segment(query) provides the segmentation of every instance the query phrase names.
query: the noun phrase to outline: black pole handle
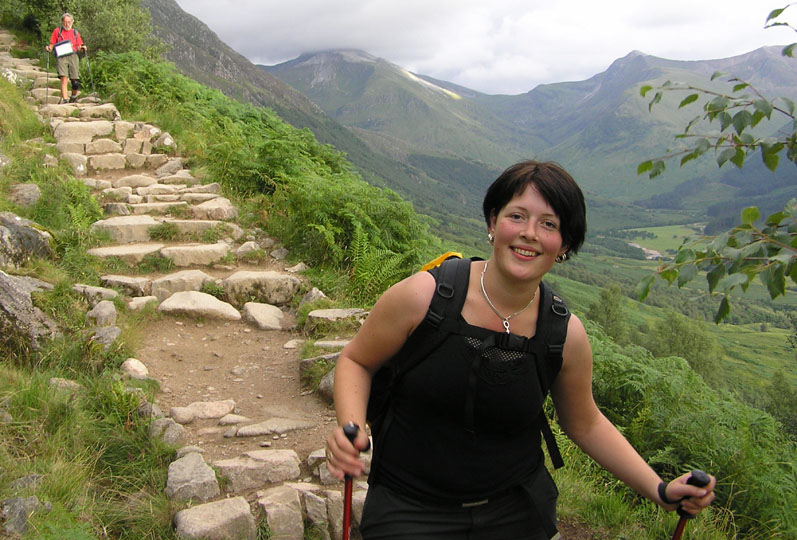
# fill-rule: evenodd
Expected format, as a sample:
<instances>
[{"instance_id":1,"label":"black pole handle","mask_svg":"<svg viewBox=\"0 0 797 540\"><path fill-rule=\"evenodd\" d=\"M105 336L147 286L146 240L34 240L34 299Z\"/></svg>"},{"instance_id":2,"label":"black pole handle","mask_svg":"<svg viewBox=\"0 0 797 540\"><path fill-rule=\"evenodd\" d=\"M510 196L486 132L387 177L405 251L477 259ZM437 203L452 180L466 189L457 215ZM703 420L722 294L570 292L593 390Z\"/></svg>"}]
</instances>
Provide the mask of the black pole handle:
<instances>
[{"instance_id":1,"label":"black pole handle","mask_svg":"<svg viewBox=\"0 0 797 540\"><path fill-rule=\"evenodd\" d=\"M359 430L359 426L353 422L350 422L342 427L344 433L349 441L353 443L357 435Z\"/></svg>"},{"instance_id":2,"label":"black pole handle","mask_svg":"<svg viewBox=\"0 0 797 540\"><path fill-rule=\"evenodd\" d=\"M693 470L690 476L687 480L687 484L699 487L707 486L711 481L709 476L703 470ZM691 519L696 516L686 511L679 506L676 511L681 518L687 519Z\"/></svg>"}]
</instances>

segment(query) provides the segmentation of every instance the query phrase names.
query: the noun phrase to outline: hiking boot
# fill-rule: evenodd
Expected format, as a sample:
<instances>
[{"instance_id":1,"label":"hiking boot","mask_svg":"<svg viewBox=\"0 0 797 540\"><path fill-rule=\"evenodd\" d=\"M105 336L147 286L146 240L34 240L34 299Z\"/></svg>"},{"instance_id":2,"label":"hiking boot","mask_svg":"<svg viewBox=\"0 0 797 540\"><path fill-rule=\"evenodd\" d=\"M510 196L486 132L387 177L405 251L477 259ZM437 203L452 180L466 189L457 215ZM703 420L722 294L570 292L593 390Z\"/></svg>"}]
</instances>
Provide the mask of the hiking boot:
<instances>
[{"instance_id":1,"label":"hiking boot","mask_svg":"<svg viewBox=\"0 0 797 540\"><path fill-rule=\"evenodd\" d=\"M76 103L77 101L77 97L78 96L74 95L69 98L69 103Z\"/></svg>"},{"instance_id":2,"label":"hiking boot","mask_svg":"<svg viewBox=\"0 0 797 540\"><path fill-rule=\"evenodd\" d=\"M61 97L58 103L59 104L63 104L67 102L68 101L67 98L63 97Z\"/></svg>"}]
</instances>

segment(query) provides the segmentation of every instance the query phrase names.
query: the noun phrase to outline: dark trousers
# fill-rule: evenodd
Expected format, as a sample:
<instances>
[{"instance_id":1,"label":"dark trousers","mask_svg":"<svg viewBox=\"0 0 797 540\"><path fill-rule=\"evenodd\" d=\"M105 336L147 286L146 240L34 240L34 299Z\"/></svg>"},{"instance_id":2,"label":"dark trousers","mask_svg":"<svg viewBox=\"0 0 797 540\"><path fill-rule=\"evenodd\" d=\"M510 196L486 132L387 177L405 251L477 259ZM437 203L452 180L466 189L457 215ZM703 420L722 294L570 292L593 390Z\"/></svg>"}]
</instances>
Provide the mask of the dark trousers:
<instances>
[{"instance_id":1,"label":"dark trousers","mask_svg":"<svg viewBox=\"0 0 797 540\"><path fill-rule=\"evenodd\" d=\"M364 540L549 540L539 517L545 512L555 523L555 510L557 490L546 470L545 476L549 484L542 489L549 489L548 493L535 494L535 498L548 501L543 508L533 506L527 490L523 487L516 488L483 504L430 504L412 499L379 484L369 486L360 529ZM535 488L540 489L539 482L535 482Z\"/></svg>"}]
</instances>

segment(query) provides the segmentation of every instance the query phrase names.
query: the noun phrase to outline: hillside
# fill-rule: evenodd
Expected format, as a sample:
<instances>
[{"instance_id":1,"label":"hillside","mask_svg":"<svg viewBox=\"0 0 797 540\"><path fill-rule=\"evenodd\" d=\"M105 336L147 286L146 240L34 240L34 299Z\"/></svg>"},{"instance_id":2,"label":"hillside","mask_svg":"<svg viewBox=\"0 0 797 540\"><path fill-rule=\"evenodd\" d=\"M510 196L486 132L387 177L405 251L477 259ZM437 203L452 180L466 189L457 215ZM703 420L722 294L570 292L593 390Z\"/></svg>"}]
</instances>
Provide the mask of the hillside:
<instances>
[{"instance_id":1,"label":"hillside","mask_svg":"<svg viewBox=\"0 0 797 540\"><path fill-rule=\"evenodd\" d=\"M309 129L320 142L328 144L345 153L364 179L373 185L391 188L412 201L421 212L439 218L442 224L437 231L444 237L451 238L476 237L480 232L479 221L473 219L473 207L462 210L466 192L457 186L451 187L431 178L423 169L412 164L372 150L366 143L323 112L320 108L298 91L254 65L224 43L201 21L182 10L174 0L142 0L142 4L150 11L155 35L169 47L164 56L174 63L182 73L212 88L217 88L229 96L246 102L271 108L286 121L296 127Z\"/></svg>"},{"instance_id":2,"label":"hillside","mask_svg":"<svg viewBox=\"0 0 797 540\"><path fill-rule=\"evenodd\" d=\"M721 71L741 77L756 85L766 95L796 95L797 75L776 46L728 59L693 62L672 61L634 52L614 62L606 71L584 81L543 85L519 96L487 95L432 78L414 74L384 60L356 51L327 51L304 55L294 60L263 68L303 92L326 112L379 150L404 153L403 159L424 168L431 177L443 178L443 170L471 171L473 157L497 168L520 156L535 156L557 160L570 170L589 193L589 198L631 203L647 208L687 211L693 220L724 218L753 203L769 211L780 201L797 195L793 171L787 168L771 173L756 163L742 171L719 169L710 160L679 170L676 166L654 182L637 177L635 168L640 162L664 153L676 135L699 110L695 107L679 111L674 97L650 113L647 101L638 95L640 86L672 80L727 90L728 84L708 81L714 71ZM466 173L459 181L470 186L468 197L473 202L483 190L485 179L473 181ZM627 223L636 223L642 213L632 212ZM606 222L608 212L595 217L594 223ZM590 208L606 207L606 202Z\"/></svg>"}]
</instances>

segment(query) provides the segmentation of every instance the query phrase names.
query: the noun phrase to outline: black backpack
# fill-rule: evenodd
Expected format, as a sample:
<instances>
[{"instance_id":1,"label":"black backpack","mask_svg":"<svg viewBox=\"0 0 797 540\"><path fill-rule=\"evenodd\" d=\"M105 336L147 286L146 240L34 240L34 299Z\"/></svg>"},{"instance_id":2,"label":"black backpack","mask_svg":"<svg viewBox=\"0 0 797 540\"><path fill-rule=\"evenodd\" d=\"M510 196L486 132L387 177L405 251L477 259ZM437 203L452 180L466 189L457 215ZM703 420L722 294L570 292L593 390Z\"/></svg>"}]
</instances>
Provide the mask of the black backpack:
<instances>
[{"instance_id":1,"label":"black backpack","mask_svg":"<svg viewBox=\"0 0 797 540\"><path fill-rule=\"evenodd\" d=\"M467 294L471 259L451 258L429 271L436 277L436 289L425 318L410 335L400 351L373 375L366 416L376 445L386 432L392 419L391 394L404 375L415 367L438 347L450 333L462 325L458 318ZM544 347L544 362L537 362L539 382L544 397L562 366L562 354L570 314L563 300L545 283L541 283L542 294L536 334L537 338L528 342ZM542 409L537 420L555 469L564 465L545 413Z\"/></svg>"}]
</instances>

